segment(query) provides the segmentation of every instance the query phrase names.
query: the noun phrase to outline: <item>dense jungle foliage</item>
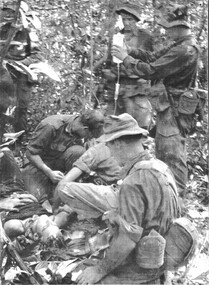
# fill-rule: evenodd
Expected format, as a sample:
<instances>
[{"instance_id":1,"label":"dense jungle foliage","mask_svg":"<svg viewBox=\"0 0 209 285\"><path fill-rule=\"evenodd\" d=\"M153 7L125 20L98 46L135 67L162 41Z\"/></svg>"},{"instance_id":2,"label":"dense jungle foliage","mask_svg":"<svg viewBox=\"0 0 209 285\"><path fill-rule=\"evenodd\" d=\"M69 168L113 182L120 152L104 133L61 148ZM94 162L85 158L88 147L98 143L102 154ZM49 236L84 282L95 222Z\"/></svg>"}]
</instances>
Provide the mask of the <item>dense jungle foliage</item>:
<instances>
[{"instance_id":1,"label":"dense jungle foliage","mask_svg":"<svg viewBox=\"0 0 209 285\"><path fill-rule=\"evenodd\" d=\"M47 115L66 111L73 112L81 109L81 106L97 101L96 95L98 86L102 81L101 70L105 65L105 60L107 56L107 48L110 43L114 25L116 21L116 17L114 13L114 9L119 0L108 1L90 0L78 0L72 1L68 0L52 1L48 0L44 1L37 0L33 0L29 3L31 10L36 12L43 25L38 32L40 43L44 56L60 75L61 82L55 82L46 77L40 79L40 85L35 88L32 102L31 103L31 117L29 121L32 130L37 123ZM200 87L206 89L207 85L207 0L199 0L197 1L172 1L179 4L188 2L190 9L190 20L192 24L192 29L201 48L201 54L202 60L199 69L199 79ZM141 24L154 34L157 49L162 45L163 38L160 34L160 28L156 23L155 19L160 7L164 7L169 0L139 0L141 7Z\"/></svg>"}]
</instances>

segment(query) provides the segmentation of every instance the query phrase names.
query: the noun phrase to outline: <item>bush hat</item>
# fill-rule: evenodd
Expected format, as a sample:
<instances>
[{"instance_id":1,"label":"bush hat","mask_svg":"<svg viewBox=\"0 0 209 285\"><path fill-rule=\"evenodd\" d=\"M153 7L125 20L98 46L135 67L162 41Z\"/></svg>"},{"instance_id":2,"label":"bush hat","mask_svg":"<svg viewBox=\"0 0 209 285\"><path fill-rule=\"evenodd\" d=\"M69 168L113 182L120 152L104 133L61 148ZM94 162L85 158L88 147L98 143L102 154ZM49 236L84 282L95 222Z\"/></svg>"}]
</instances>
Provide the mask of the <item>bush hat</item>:
<instances>
[{"instance_id":1,"label":"bush hat","mask_svg":"<svg viewBox=\"0 0 209 285\"><path fill-rule=\"evenodd\" d=\"M109 142L119 138L123 136L133 135L137 135L141 134L146 136L148 135L148 131L140 127L139 126L136 120L130 115L126 113L124 113L118 116L111 115L106 118L105 121L103 129L104 133L98 140L100 142Z\"/></svg>"},{"instance_id":2,"label":"bush hat","mask_svg":"<svg viewBox=\"0 0 209 285\"><path fill-rule=\"evenodd\" d=\"M133 1L135 0L130 1L126 0L128 1L123 1L123 2L119 4L115 11L116 11L116 13L120 15L121 11L122 13L123 11L128 13L134 16L138 19L139 22L140 18L140 11L141 7L139 5L139 1Z\"/></svg>"},{"instance_id":3,"label":"bush hat","mask_svg":"<svg viewBox=\"0 0 209 285\"><path fill-rule=\"evenodd\" d=\"M158 21L158 24L162 26L167 29L177 26L184 26L188 28L190 28L190 24L188 22L188 7L184 5L173 5L168 8L167 9L167 13L165 17L161 18L162 19Z\"/></svg>"}]
</instances>

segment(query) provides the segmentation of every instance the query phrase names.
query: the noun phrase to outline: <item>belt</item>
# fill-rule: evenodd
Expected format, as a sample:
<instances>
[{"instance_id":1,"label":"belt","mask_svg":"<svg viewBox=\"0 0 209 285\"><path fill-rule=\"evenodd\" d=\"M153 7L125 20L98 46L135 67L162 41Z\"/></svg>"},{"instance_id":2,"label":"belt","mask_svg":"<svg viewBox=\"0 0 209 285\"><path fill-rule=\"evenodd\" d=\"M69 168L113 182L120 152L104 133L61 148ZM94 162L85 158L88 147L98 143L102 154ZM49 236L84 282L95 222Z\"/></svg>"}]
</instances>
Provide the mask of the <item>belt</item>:
<instances>
[{"instance_id":1,"label":"belt","mask_svg":"<svg viewBox=\"0 0 209 285\"><path fill-rule=\"evenodd\" d=\"M178 97L184 93L184 92L188 90L188 88L182 89L172 88L174 87L168 87L166 86L167 93L168 91L170 95L171 93L173 96L177 96Z\"/></svg>"},{"instance_id":2,"label":"belt","mask_svg":"<svg viewBox=\"0 0 209 285\"><path fill-rule=\"evenodd\" d=\"M137 85L138 83L137 84L138 78L126 78L128 79L124 78L121 78L119 81L120 84L129 85Z\"/></svg>"}]
</instances>

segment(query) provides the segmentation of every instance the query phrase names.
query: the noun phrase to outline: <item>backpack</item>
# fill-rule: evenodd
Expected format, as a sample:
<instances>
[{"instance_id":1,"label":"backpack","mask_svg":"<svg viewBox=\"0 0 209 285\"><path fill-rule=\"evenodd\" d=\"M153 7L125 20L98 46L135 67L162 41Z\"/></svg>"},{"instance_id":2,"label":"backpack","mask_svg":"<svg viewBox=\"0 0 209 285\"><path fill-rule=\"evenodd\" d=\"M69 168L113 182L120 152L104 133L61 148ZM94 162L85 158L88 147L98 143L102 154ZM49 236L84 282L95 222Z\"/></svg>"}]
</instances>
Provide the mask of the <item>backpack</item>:
<instances>
[{"instance_id":1,"label":"backpack","mask_svg":"<svg viewBox=\"0 0 209 285\"><path fill-rule=\"evenodd\" d=\"M167 233L165 237L166 241L164 257L164 265L166 269L172 271L178 269L179 267L187 265L194 255L198 246L198 234L197 230L190 220L185 217L181 217L174 220L170 226ZM168 167L166 164L159 160L155 159L150 159L152 160L138 162L134 167L136 171L136 169L154 169L160 172L165 174ZM178 196L176 187L173 184L173 192ZM172 185L172 178L167 173L167 178Z\"/></svg>"},{"instance_id":2,"label":"backpack","mask_svg":"<svg viewBox=\"0 0 209 285\"><path fill-rule=\"evenodd\" d=\"M198 246L198 233L196 229L190 220L185 217L181 217L173 221L167 233L166 238L165 257L164 262L166 269L171 271L177 269L182 266L186 266L194 255Z\"/></svg>"}]
</instances>

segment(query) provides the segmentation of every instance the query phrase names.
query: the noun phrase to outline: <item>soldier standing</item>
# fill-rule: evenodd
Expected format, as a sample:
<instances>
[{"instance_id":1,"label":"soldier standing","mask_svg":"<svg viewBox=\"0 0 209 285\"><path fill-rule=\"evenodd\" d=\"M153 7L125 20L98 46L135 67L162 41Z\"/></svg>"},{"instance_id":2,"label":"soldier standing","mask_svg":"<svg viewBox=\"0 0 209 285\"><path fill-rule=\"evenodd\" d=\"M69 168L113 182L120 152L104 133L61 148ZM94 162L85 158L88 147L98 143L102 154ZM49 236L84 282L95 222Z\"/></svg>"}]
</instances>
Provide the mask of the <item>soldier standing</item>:
<instances>
[{"instance_id":1,"label":"soldier standing","mask_svg":"<svg viewBox=\"0 0 209 285\"><path fill-rule=\"evenodd\" d=\"M140 78L154 80L163 80L164 87L158 96L157 110L157 124L155 141L156 145L156 156L167 164L173 172L175 177L179 192L182 197L185 193L185 188L187 180L187 165L186 142L187 135L191 133L196 122L195 118L199 107L199 100L197 92L194 90L197 72L198 56L199 51L195 41L191 34L190 26L188 20L187 7L180 5L176 5L171 7L166 19L161 20L159 24L165 28L170 39L176 43L169 49L165 51L161 56L157 58L150 63L150 54L141 50L132 50L129 56L126 50L118 46L114 46L112 50L112 55L116 56L123 61L124 66L131 72Z\"/></svg>"},{"instance_id":2,"label":"soldier standing","mask_svg":"<svg viewBox=\"0 0 209 285\"><path fill-rule=\"evenodd\" d=\"M151 121L151 112L152 108L147 96L147 89L149 85L148 81L141 79L139 80L138 76L132 74L130 75L123 63L115 63L113 58L111 58L110 68L103 70L104 77L106 80L107 99L108 101L107 114L120 114L126 112L133 116L141 127L148 129ZM137 1L126 1L118 6L115 12L121 16L124 27L122 31L117 34L122 37L125 46L133 48L141 48L145 50L152 51L152 37L146 30L138 28L136 25L140 18L140 7ZM114 105L117 104L114 111Z\"/></svg>"}]
</instances>

